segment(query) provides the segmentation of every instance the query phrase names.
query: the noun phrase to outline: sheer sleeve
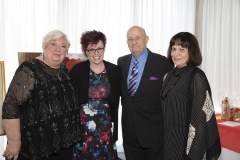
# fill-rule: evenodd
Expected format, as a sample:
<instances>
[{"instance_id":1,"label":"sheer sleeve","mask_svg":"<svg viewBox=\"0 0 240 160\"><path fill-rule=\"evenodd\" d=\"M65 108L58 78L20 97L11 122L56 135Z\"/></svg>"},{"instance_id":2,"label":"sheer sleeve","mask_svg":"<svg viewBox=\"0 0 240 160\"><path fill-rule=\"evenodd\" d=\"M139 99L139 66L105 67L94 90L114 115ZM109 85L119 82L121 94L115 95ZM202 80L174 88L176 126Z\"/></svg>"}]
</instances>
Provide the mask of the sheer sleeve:
<instances>
[{"instance_id":1,"label":"sheer sleeve","mask_svg":"<svg viewBox=\"0 0 240 160\"><path fill-rule=\"evenodd\" d=\"M200 71L202 72L197 72L194 79L193 98L193 104L192 109L191 120L189 128L188 146L189 152L189 156L196 159L204 159L209 160L209 159L213 160L218 159L219 156L221 152L221 149L219 135L216 121L214 108L211 95L211 90L206 76L204 72Z\"/></svg>"},{"instance_id":2,"label":"sheer sleeve","mask_svg":"<svg viewBox=\"0 0 240 160\"><path fill-rule=\"evenodd\" d=\"M19 118L19 107L21 107L26 102L32 91L34 86L35 80L33 72L27 67L25 66L20 66L16 72L8 89L8 91L3 104L2 113L2 118L5 119L15 119Z\"/></svg>"}]
</instances>

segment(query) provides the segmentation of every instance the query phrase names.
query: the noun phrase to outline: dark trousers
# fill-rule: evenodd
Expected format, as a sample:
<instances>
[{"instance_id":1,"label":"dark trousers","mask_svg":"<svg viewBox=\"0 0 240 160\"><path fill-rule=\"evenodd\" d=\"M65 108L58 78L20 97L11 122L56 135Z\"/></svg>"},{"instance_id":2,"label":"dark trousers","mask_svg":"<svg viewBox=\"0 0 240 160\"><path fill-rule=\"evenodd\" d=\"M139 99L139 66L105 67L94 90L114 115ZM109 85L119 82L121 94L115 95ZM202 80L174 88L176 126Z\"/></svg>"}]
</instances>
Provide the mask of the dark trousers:
<instances>
[{"instance_id":1,"label":"dark trousers","mask_svg":"<svg viewBox=\"0 0 240 160\"><path fill-rule=\"evenodd\" d=\"M136 135L135 133L131 142L132 143L128 143L123 140L123 144L126 160L162 160L163 158L163 144L159 146L150 148L145 148L140 145Z\"/></svg>"}]
</instances>

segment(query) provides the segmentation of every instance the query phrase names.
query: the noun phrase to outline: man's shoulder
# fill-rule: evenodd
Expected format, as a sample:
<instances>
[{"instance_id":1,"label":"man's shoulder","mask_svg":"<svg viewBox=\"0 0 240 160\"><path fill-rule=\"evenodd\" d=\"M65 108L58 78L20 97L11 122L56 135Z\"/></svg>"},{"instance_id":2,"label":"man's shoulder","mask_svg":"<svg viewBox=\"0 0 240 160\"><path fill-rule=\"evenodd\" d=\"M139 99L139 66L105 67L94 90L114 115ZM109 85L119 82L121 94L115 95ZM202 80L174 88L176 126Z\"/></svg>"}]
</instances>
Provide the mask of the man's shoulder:
<instances>
[{"instance_id":1,"label":"man's shoulder","mask_svg":"<svg viewBox=\"0 0 240 160\"><path fill-rule=\"evenodd\" d=\"M125 64L125 62L129 62L131 58L132 54L128 54L123 56L122 56L118 58L117 62L118 66L121 66Z\"/></svg>"},{"instance_id":2,"label":"man's shoulder","mask_svg":"<svg viewBox=\"0 0 240 160\"><path fill-rule=\"evenodd\" d=\"M174 65L170 63L170 62L167 57L157 53L152 53L154 52L149 51L150 61L154 62L152 63L154 64L164 66L165 69L169 71L173 69L174 67Z\"/></svg>"},{"instance_id":3,"label":"man's shoulder","mask_svg":"<svg viewBox=\"0 0 240 160\"><path fill-rule=\"evenodd\" d=\"M128 58L132 56L132 54L129 54L122 56L117 59L122 59L120 60Z\"/></svg>"},{"instance_id":4,"label":"man's shoulder","mask_svg":"<svg viewBox=\"0 0 240 160\"><path fill-rule=\"evenodd\" d=\"M154 59L158 60L169 61L166 59L168 58L160 54L149 51L149 56L155 57L154 58Z\"/></svg>"}]
</instances>

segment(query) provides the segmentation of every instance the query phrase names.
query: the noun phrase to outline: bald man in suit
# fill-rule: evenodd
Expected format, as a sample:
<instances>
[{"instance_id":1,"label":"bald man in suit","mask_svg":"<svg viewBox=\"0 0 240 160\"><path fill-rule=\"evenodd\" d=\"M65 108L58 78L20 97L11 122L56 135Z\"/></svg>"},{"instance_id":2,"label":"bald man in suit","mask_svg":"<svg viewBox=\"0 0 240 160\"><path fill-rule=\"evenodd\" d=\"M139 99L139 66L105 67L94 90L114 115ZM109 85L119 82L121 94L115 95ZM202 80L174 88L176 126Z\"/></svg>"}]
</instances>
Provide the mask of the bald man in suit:
<instances>
[{"instance_id":1,"label":"bald man in suit","mask_svg":"<svg viewBox=\"0 0 240 160\"><path fill-rule=\"evenodd\" d=\"M152 52L146 47L149 39L144 29L138 26L132 26L127 33L127 43L131 54L126 55L118 59L118 66L120 66L122 70L121 93L122 115L122 122L123 144L125 155L127 160L159 160L163 159L163 142L164 142L162 113L160 101L160 92L165 74L174 68L173 64L169 63L166 57ZM137 60L137 68L138 70L135 87L132 91L130 96L129 89L129 81L131 77L133 67L136 60Z\"/></svg>"}]
</instances>

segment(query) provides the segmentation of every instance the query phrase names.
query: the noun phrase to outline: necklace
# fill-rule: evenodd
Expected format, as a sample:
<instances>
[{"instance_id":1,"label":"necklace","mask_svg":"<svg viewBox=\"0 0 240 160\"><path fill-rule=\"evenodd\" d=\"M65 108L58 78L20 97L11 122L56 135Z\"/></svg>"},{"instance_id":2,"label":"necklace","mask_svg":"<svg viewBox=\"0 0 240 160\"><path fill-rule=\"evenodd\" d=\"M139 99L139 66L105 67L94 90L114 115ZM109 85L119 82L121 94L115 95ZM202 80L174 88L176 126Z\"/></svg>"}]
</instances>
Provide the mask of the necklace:
<instances>
[{"instance_id":1,"label":"necklace","mask_svg":"<svg viewBox=\"0 0 240 160\"><path fill-rule=\"evenodd\" d=\"M53 71L57 78L61 81L60 72L60 66L59 68L57 74L53 68Z\"/></svg>"},{"instance_id":2,"label":"necklace","mask_svg":"<svg viewBox=\"0 0 240 160\"><path fill-rule=\"evenodd\" d=\"M50 68L57 78L61 81L60 72L61 68L60 70L61 66L58 67L60 68L53 67L48 64L45 60L42 61ZM56 69L58 69L58 71L56 74Z\"/></svg>"},{"instance_id":3,"label":"necklace","mask_svg":"<svg viewBox=\"0 0 240 160\"><path fill-rule=\"evenodd\" d=\"M164 86L161 92L161 99L164 101L166 98L168 94L171 90L178 82L182 76L184 74L182 74L186 69L188 67L186 67L178 74L176 74L175 70L176 72L176 67L174 70L171 74L168 80ZM163 97L163 92L167 86L172 76L173 74L175 77L179 77L178 78L175 83L171 86L164 96Z\"/></svg>"}]
</instances>

